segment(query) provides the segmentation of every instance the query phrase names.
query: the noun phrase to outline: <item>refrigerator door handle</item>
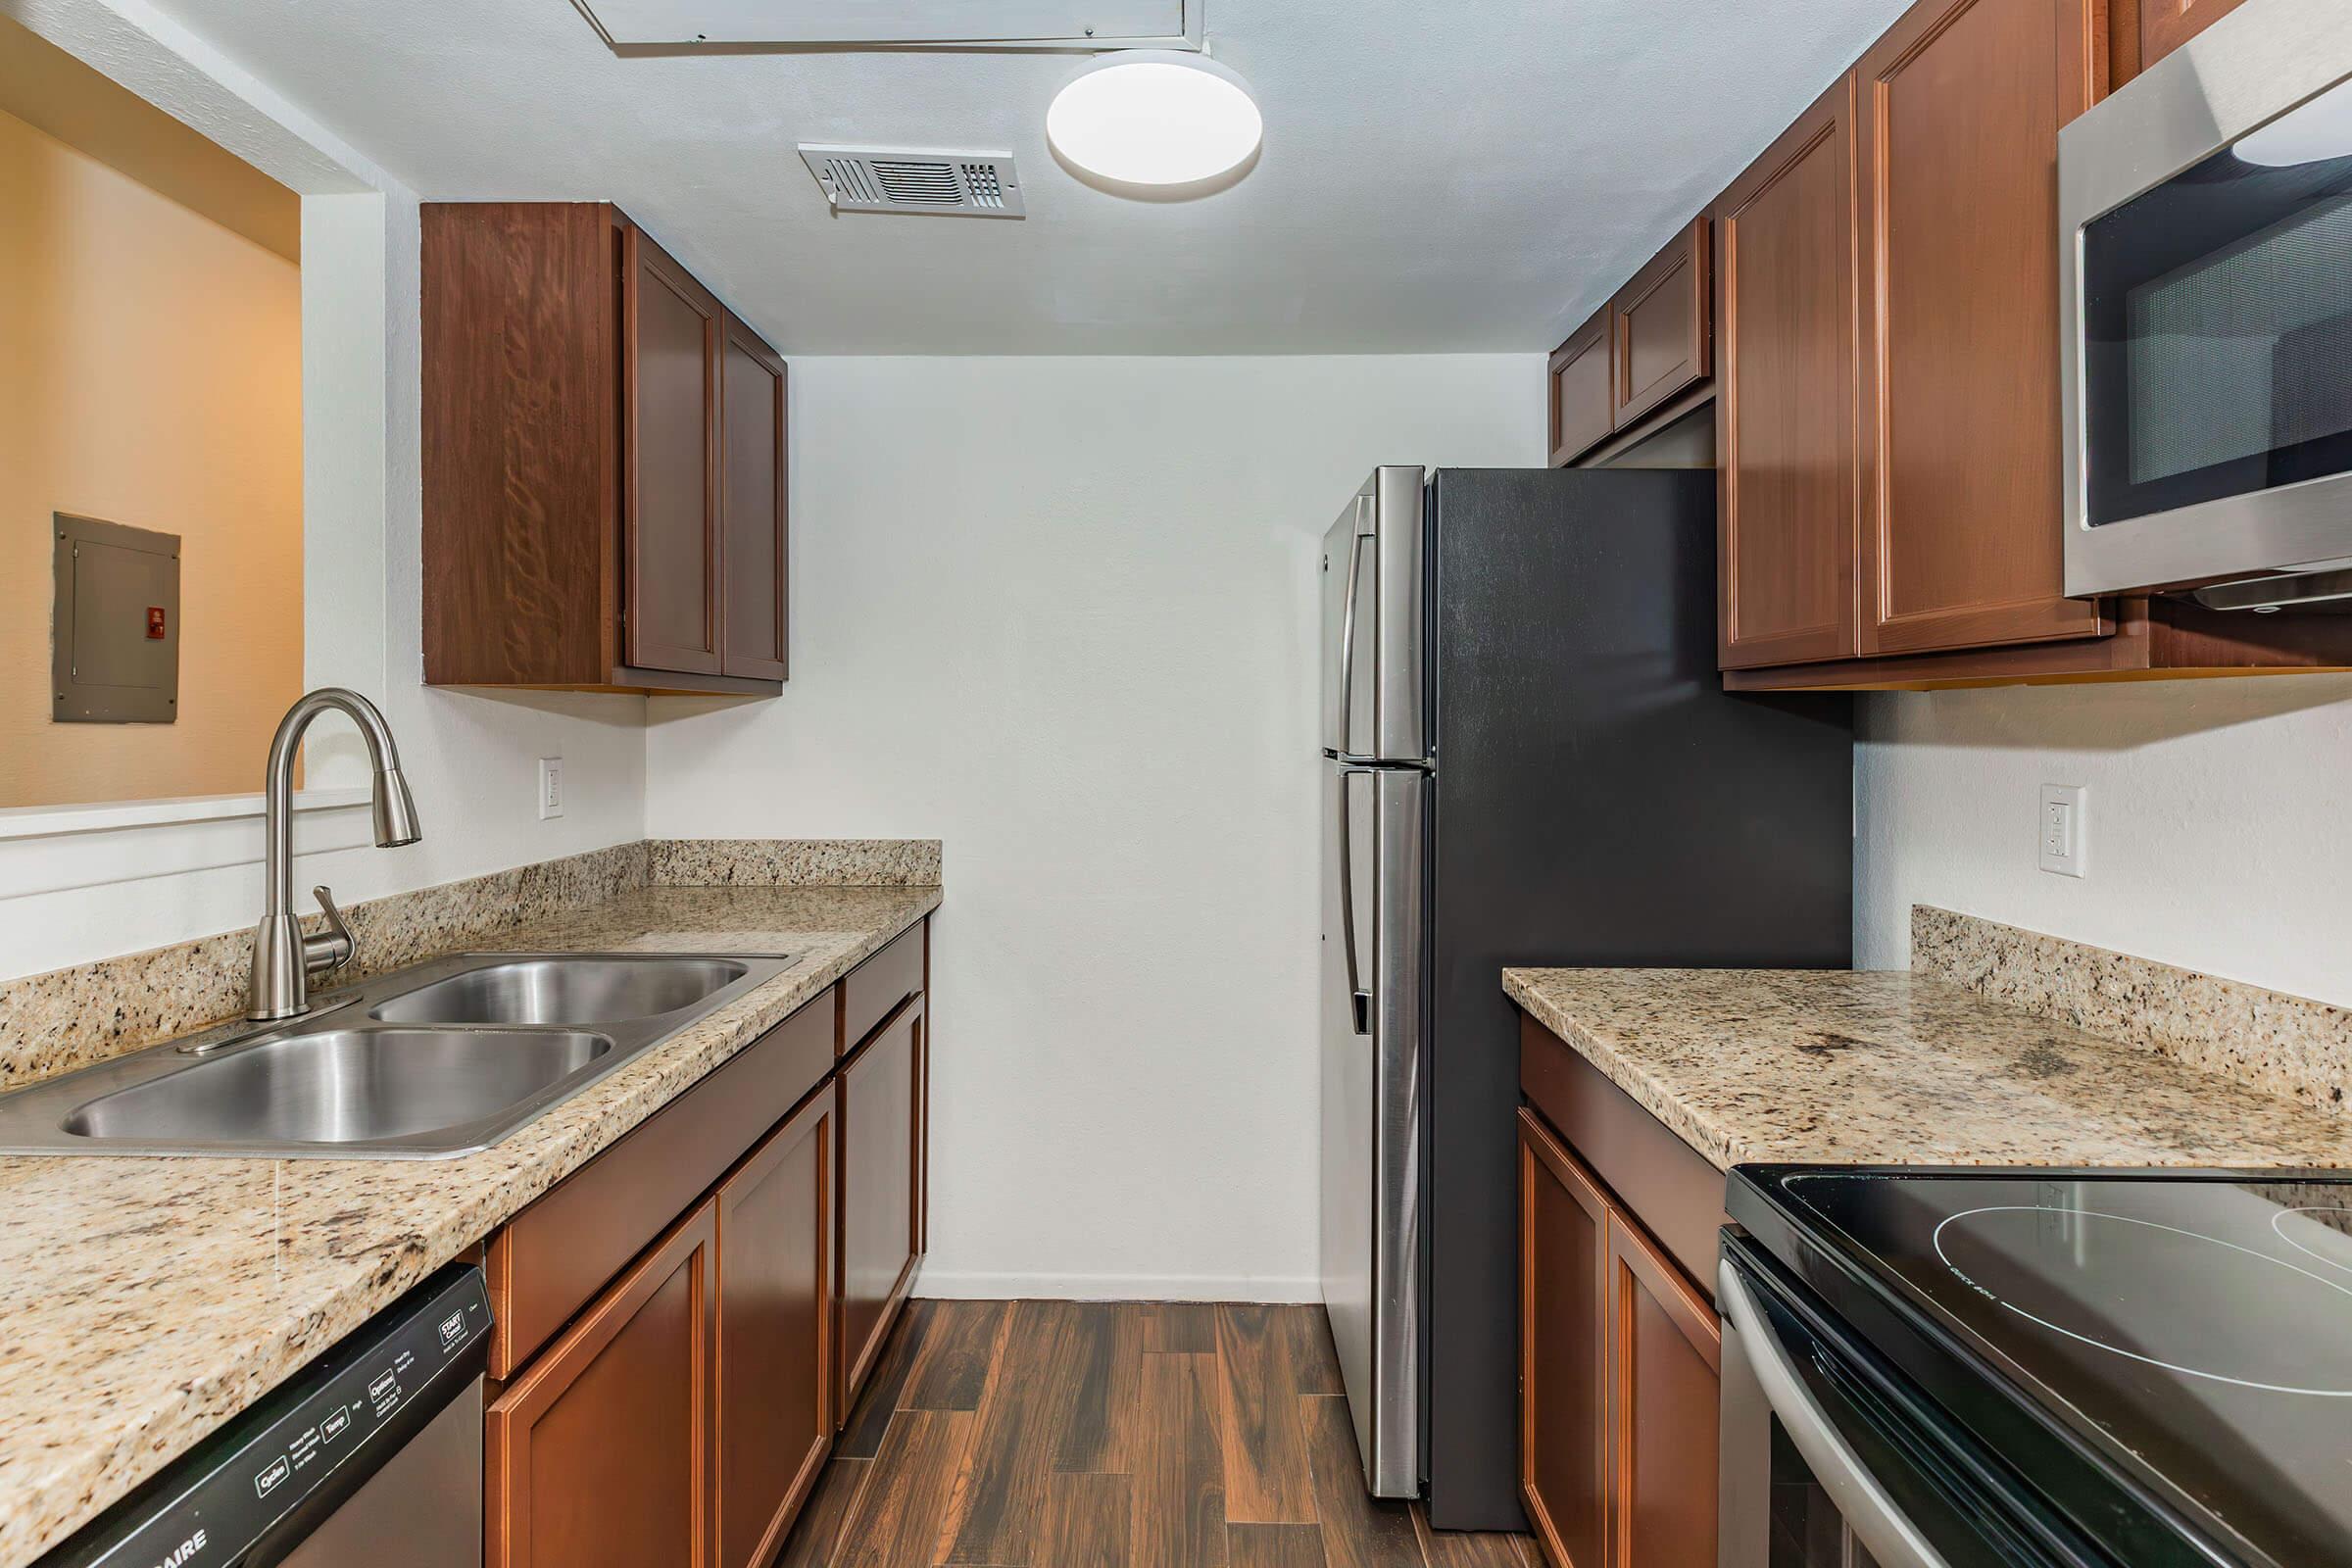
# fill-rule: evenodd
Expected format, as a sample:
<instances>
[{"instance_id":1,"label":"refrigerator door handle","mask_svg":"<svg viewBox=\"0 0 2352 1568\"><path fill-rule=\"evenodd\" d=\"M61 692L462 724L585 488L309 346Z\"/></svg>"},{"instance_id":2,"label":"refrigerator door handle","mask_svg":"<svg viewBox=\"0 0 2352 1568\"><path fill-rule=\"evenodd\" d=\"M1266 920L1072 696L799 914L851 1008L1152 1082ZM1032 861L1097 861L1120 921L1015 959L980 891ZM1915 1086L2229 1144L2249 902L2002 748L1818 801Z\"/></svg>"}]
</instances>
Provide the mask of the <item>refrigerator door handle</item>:
<instances>
[{"instance_id":1,"label":"refrigerator door handle","mask_svg":"<svg viewBox=\"0 0 2352 1568\"><path fill-rule=\"evenodd\" d=\"M1347 986L1350 999L1352 1030L1358 1036L1370 1035L1372 994L1363 987L1356 932L1356 904L1354 898L1352 864L1353 858L1349 789L1349 779L1366 770L1342 767L1335 770L1335 782L1338 793L1338 872Z\"/></svg>"},{"instance_id":2,"label":"refrigerator door handle","mask_svg":"<svg viewBox=\"0 0 2352 1568\"><path fill-rule=\"evenodd\" d=\"M1352 535L1348 554L1341 628L1340 676L1339 752L1346 756L1351 749L1356 633L1360 569L1367 536L1362 530L1362 501L1359 497L1356 509L1356 530Z\"/></svg>"}]
</instances>

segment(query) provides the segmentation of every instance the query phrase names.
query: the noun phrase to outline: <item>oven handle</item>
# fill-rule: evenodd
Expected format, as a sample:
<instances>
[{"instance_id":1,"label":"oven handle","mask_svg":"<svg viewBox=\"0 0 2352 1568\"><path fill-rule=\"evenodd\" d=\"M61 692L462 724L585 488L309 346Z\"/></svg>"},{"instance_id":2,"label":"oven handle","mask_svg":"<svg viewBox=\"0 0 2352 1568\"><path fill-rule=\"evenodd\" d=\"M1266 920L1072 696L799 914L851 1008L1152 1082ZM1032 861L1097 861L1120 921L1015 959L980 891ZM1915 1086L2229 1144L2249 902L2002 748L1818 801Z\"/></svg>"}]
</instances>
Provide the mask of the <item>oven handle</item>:
<instances>
[{"instance_id":1,"label":"oven handle","mask_svg":"<svg viewBox=\"0 0 2352 1568\"><path fill-rule=\"evenodd\" d=\"M1753 1373L1775 1414L1850 1529L1883 1568L1948 1568L1946 1563L1877 1483L1807 1390L1789 1361L1788 1352L1730 1258L1720 1261L1718 1305L1725 1326L1739 1334Z\"/></svg>"}]
</instances>

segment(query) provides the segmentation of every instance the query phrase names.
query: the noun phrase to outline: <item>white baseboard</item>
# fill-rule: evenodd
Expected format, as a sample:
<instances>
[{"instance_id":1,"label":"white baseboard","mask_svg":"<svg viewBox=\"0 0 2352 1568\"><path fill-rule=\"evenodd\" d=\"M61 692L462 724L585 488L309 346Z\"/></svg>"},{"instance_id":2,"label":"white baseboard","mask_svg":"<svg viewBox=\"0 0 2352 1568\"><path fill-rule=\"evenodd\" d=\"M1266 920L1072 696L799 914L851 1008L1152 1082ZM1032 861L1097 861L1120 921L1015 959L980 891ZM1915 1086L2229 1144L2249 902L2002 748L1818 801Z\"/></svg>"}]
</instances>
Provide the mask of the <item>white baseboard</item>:
<instances>
[{"instance_id":1,"label":"white baseboard","mask_svg":"<svg viewBox=\"0 0 2352 1568\"><path fill-rule=\"evenodd\" d=\"M941 1270L925 1264L912 1285L913 1296L952 1299L1044 1299L1311 1303L1321 1301L1320 1282L1312 1277L1264 1276L1089 1275L1017 1272Z\"/></svg>"}]
</instances>

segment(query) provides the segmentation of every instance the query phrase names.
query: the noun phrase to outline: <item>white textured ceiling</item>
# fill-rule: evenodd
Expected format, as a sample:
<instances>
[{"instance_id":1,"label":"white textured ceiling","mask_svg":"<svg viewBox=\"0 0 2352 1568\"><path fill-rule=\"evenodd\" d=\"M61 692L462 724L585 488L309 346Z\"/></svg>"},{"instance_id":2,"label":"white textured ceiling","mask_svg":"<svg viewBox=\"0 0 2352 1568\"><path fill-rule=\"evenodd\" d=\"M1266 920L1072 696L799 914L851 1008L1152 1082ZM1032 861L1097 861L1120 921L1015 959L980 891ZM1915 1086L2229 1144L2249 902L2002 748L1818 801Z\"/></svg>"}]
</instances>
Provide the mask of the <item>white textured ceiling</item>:
<instances>
[{"instance_id":1,"label":"white textured ceiling","mask_svg":"<svg viewBox=\"0 0 2352 1568\"><path fill-rule=\"evenodd\" d=\"M838 354L1439 352L1546 349L1738 171L1904 7L1892 0L1206 0L1210 50L1251 81L1268 126L1261 162L1238 187L1192 203L1137 204L1081 185L1054 163L1042 138L1045 105L1081 56L861 51L616 57L566 0L164 0L160 4L429 198L614 199L786 352ZM794 149L800 140L1012 150L1023 172L1029 217L1021 221L830 214Z\"/></svg>"}]
</instances>

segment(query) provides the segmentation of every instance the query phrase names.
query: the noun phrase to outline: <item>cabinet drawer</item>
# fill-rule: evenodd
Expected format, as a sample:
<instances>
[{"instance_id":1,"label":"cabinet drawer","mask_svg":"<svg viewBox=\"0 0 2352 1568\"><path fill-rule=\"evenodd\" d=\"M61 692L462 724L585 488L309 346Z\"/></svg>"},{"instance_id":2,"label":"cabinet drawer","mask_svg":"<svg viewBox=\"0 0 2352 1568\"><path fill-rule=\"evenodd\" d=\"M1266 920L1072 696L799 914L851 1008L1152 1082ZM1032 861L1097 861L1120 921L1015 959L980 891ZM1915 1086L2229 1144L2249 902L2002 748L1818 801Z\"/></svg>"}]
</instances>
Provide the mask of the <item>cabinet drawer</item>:
<instances>
[{"instance_id":1,"label":"cabinet drawer","mask_svg":"<svg viewBox=\"0 0 2352 1568\"><path fill-rule=\"evenodd\" d=\"M1725 1175L1571 1048L1529 1015L1521 1014L1521 1087L1528 1102L1657 1239L1681 1269L1711 1292L1724 1214Z\"/></svg>"},{"instance_id":2,"label":"cabinet drawer","mask_svg":"<svg viewBox=\"0 0 2352 1568\"><path fill-rule=\"evenodd\" d=\"M926 921L918 923L860 963L841 982L841 1024L837 1050L843 1056L856 1050L902 1003L924 989Z\"/></svg>"},{"instance_id":3,"label":"cabinet drawer","mask_svg":"<svg viewBox=\"0 0 2352 1568\"><path fill-rule=\"evenodd\" d=\"M486 1265L495 1317L489 1371L494 1378L508 1378L815 1086L832 1070L834 997L823 993L534 1202L491 1237Z\"/></svg>"}]
</instances>

